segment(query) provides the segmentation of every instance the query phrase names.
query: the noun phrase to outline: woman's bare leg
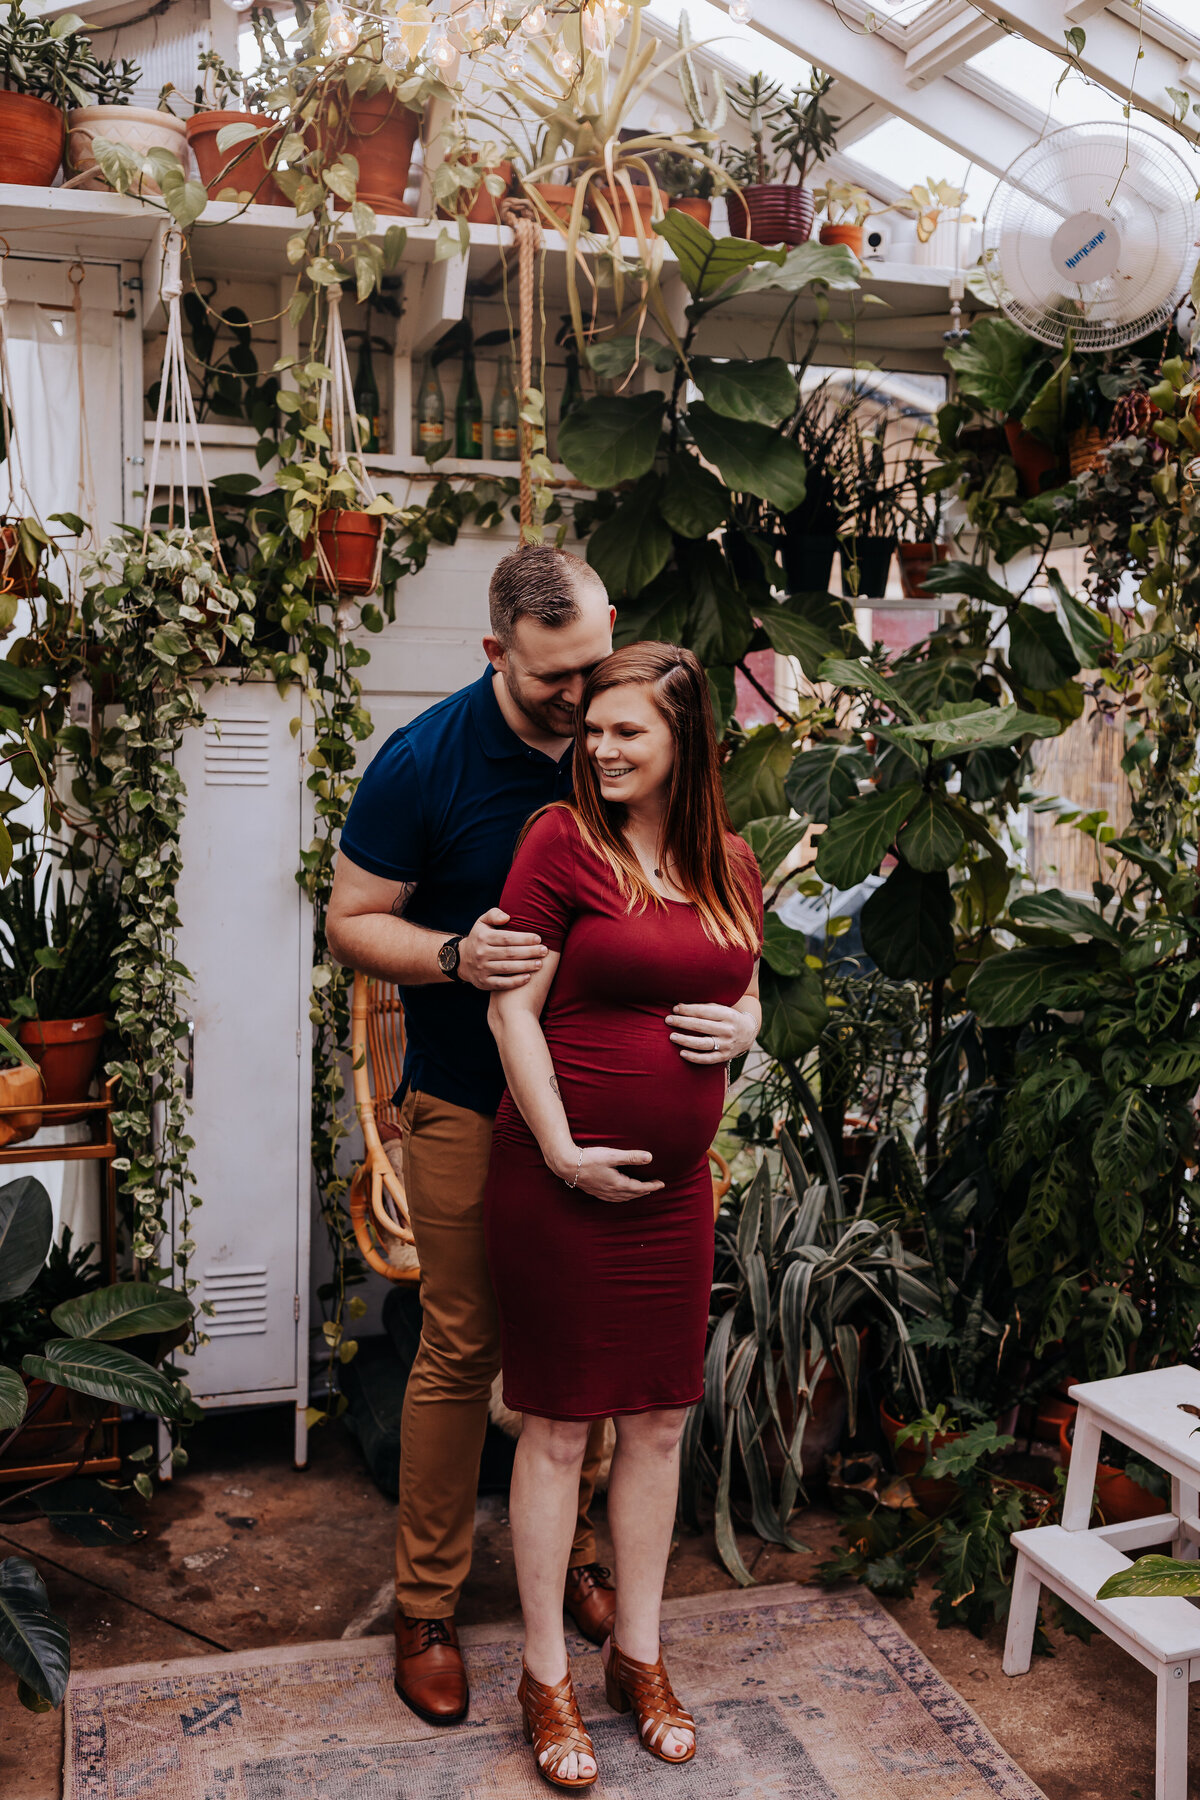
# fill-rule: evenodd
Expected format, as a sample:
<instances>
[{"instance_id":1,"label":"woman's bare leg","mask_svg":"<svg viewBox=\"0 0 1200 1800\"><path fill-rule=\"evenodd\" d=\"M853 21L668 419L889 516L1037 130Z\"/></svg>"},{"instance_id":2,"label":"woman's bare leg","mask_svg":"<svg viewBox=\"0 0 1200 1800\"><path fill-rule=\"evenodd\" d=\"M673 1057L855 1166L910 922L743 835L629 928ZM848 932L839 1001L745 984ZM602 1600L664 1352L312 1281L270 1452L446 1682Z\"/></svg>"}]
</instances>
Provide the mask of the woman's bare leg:
<instances>
[{"instance_id":1,"label":"woman's bare leg","mask_svg":"<svg viewBox=\"0 0 1200 1800\"><path fill-rule=\"evenodd\" d=\"M607 1514L613 1542L617 1600L614 1635L624 1653L635 1660L653 1664L660 1654L659 1631L661 1600L677 1505L679 1444L687 1414L686 1407L616 1417L617 1439L608 1483ZM691 1731L673 1730L664 1737L662 1748L670 1755L678 1755L694 1741Z\"/></svg>"},{"instance_id":2,"label":"woman's bare leg","mask_svg":"<svg viewBox=\"0 0 1200 1800\"><path fill-rule=\"evenodd\" d=\"M563 1594L577 1517L579 1480L589 1429L588 1422L553 1420L526 1414L516 1450L510 1492L509 1507L515 1563L525 1629L524 1658L531 1675L542 1684L554 1684L568 1672L563 1617ZM559 1773L571 1778L595 1772L593 1758L571 1752L563 1761Z\"/></svg>"}]
</instances>

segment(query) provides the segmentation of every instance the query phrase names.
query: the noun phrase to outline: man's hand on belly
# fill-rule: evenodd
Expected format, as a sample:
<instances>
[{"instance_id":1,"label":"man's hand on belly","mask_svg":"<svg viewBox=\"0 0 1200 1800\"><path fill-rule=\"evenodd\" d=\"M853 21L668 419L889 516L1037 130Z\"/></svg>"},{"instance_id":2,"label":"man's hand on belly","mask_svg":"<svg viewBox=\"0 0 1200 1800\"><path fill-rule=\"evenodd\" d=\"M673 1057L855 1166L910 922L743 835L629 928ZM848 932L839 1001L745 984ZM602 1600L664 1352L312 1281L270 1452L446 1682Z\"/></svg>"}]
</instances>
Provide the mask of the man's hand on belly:
<instances>
[{"instance_id":1,"label":"man's hand on belly","mask_svg":"<svg viewBox=\"0 0 1200 1800\"><path fill-rule=\"evenodd\" d=\"M678 1045L683 1060L702 1065L723 1065L748 1051L754 1042L757 1028L753 1015L737 1008L711 1003L692 1003L677 1005L665 1018L672 1042Z\"/></svg>"}]
</instances>

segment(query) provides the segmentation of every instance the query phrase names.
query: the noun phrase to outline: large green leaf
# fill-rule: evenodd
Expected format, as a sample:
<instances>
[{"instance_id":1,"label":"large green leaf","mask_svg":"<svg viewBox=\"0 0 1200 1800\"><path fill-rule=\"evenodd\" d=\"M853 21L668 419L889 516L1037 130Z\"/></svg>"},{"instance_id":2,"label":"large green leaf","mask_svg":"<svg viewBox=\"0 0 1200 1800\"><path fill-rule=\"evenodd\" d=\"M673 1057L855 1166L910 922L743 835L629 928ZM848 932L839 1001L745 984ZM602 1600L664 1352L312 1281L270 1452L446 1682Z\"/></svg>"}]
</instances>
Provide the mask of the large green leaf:
<instances>
[{"instance_id":1,"label":"large green leaf","mask_svg":"<svg viewBox=\"0 0 1200 1800\"><path fill-rule=\"evenodd\" d=\"M785 976L800 975L807 966L808 942L803 933L787 925L777 912L768 912L764 918L763 958L778 975Z\"/></svg>"},{"instance_id":2,"label":"large green leaf","mask_svg":"<svg viewBox=\"0 0 1200 1800\"><path fill-rule=\"evenodd\" d=\"M9 1557L0 1562L0 1659L8 1664L20 1681L54 1706L60 1705L65 1695L70 1671L70 1641L67 1626L50 1611L46 1588L33 1565L21 1557Z\"/></svg>"},{"instance_id":3,"label":"large green leaf","mask_svg":"<svg viewBox=\"0 0 1200 1800\"><path fill-rule=\"evenodd\" d=\"M24 1293L44 1265L53 1236L53 1210L46 1188L35 1177L23 1176L4 1184L0 1189L0 1301L11 1300Z\"/></svg>"},{"instance_id":4,"label":"large green leaf","mask_svg":"<svg viewBox=\"0 0 1200 1800\"><path fill-rule=\"evenodd\" d=\"M673 532L687 539L705 538L727 520L732 498L721 482L694 456L685 451L670 456L659 506L661 516Z\"/></svg>"},{"instance_id":5,"label":"large green leaf","mask_svg":"<svg viewBox=\"0 0 1200 1800\"><path fill-rule=\"evenodd\" d=\"M893 869L882 887L871 894L861 910L860 924L864 948L883 974L899 980L927 981L950 974L955 964L954 909L949 880L945 873L924 874L901 862Z\"/></svg>"},{"instance_id":6,"label":"large green leaf","mask_svg":"<svg viewBox=\"0 0 1200 1800\"><path fill-rule=\"evenodd\" d=\"M145 1535L145 1528L122 1512L119 1496L96 1479L80 1478L57 1482L37 1493L36 1500L51 1525L89 1547L104 1547L117 1543L127 1543Z\"/></svg>"},{"instance_id":7,"label":"large green leaf","mask_svg":"<svg viewBox=\"0 0 1200 1800\"><path fill-rule=\"evenodd\" d=\"M723 738L736 713L737 697L735 673L733 669L708 666L705 671L715 730L718 739Z\"/></svg>"},{"instance_id":8,"label":"large green leaf","mask_svg":"<svg viewBox=\"0 0 1200 1800\"><path fill-rule=\"evenodd\" d=\"M30 667L16 664L8 660L0 660L0 698L21 703L28 703L36 699L43 688L53 680L53 672L50 668Z\"/></svg>"},{"instance_id":9,"label":"large green leaf","mask_svg":"<svg viewBox=\"0 0 1200 1800\"><path fill-rule=\"evenodd\" d=\"M691 596L687 618L687 643L704 665L732 666L748 649L754 633L754 620L745 596L732 579L729 568L716 543L707 540L677 543L676 558L680 575Z\"/></svg>"},{"instance_id":10,"label":"large green leaf","mask_svg":"<svg viewBox=\"0 0 1200 1800\"><path fill-rule=\"evenodd\" d=\"M915 721L917 716L905 698L890 680L869 664L842 657L828 658L819 671L820 679L839 687L868 692L891 708L897 717Z\"/></svg>"},{"instance_id":11,"label":"large green leaf","mask_svg":"<svg viewBox=\"0 0 1200 1800\"><path fill-rule=\"evenodd\" d=\"M735 829L750 821L787 811L783 785L793 757L792 741L774 724L758 726L748 733L745 742L735 750L722 769L722 778L727 806Z\"/></svg>"},{"instance_id":12,"label":"large green leaf","mask_svg":"<svg viewBox=\"0 0 1200 1800\"><path fill-rule=\"evenodd\" d=\"M1008 416L1015 407L1021 404L1026 375L1030 365L1042 351L1027 335L1005 318L986 316L974 318L967 341L944 351L945 360L956 373L960 393L987 409Z\"/></svg>"},{"instance_id":13,"label":"large green leaf","mask_svg":"<svg viewBox=\"0 0 1200 1800\"><path fill-rule=\"evenodd\" d=\"M778 975L768 962L760 966L760 990L763 1018L758 1040L771 1056L780 1061L794 1061L803 1057L815 1046L829 1017L818 973L806 966L798 973L790 976Z\"/></svg>"},{"instance_id":14,"label":"large green leaf","mask_svg":"<svg viewBox=\"0 0 1200 1800\"><path fill-rule=\"evenodd\" d=\"M808 821L792 819L783 814L747 822L740 827L740 834L754 852L764 884L769 880L784 859L803 838L808 828Z\"/></svg>"},{"instance_id":15,"label":"large green leaf","mask_svg":"<svg viewBox=\"0 0 1200 1800\"><path fill-rule=\"evenodd\" d=\"M762 247L753 241L726 237L718 239L701 223L678 209L669 209L664 217L652 222L653 230L665 239L676 256L681 276L693 299L705 299L712 295L729 280L755 263L784 264L785 252Z\"/></svg>"},{"instance_id":16,"label":"large green leaf","mask_svg":"<svg viewBox=\"0 0 1200 1800\"><path fill-rule=\"evenodd\" d=\"M1014 901L1010 909L1011 916L1020 923L1066 931L1076 936L1081 935L1121 946L1125 941L1115 927L1092 906L1057 889L1049 889L1037 894L1024 896Z\"/></svg>"},{"instance_id":17,"label":"large green leaf","mask_svg":"<svg viewBox=\"0 0 1200 1800\"><path fill-rule=\"evenodd\" d=\"M603 580L612 601L636 596L663 571L669 559L672 545L671 532L659 514L659 502L663 486L663 478L653 473L643 476L623 498L616 511L589 535L586 550L587 560Z\"/></svg>"},{"instance_id":18,"label":"large green leaf","mask_svg":"<svg viewBox=\"0 0 1200 1800\"><path fill-rule=\"evenodd\" d=\"M172 1332L189 1323L193 1316L193 1305L185 1295L167 1286L143 1282L122 1282L70 1299L57 1306L51 1314L52 1321L66 1337L111 1341L151 1333Z\"/></svg>"},{"instance_id":19,"label":"large green leaf","mask_svg":"<svg viewBox=\"0 0 1200 1800\"><path fill-rule=\"evenodd\" d=\"M592 398L573 409L559 427L558 456L583 483L598 489L612 488L624 481L637 479L651 470L659 445L665 397L656 392L633 396Z\"/></svg>"},{"instance_id":20,"label":"large green leaf","mask_svg":"<svg viewBox=\"0 0 1200 1800\"><path fill-rule=\"evenodd\" d=\"M798 403L798 390L795 377L785 359L775 357L761 360L721 359L695 356L690 365L693 378L708 405L725 417L773 426L791 417Z\"/></svg>"},{"instance_id":21,"label":"large green leaf","mask_svg":"<svg viewBox=\"0 0 1200 1800\"><path fill-rule=\"evenodd\" d=\"M1161 1116L1138 1089L1129 1088L1116 1095L1108 1107L1092 1140L1091 1151L1093 1165L1102 1182L1109 1188L1137 1185L1138 1179L1153 1170L1160 1146L1163 1124ZM1129 1254L1130 1245L1121 1255Z\"/></svg>"},{"instance_id":22,"label":"large green leaf","mask_svg":"<svg viewBox=\"0 0 1200 1800\"><path fill-rule=\"evenodd\" d=\"M796 293L816 282L840 290L857 289L861 284L862 266L845 245L827 246L815 241L809 241L790 250L777 266L772 266L773 259L764 256L763 265L743 275L722 299L757 291L770 290Z\"/></svg>"},{"instance_id":23,"label":"large green leaf","mask_svg":"<svg viewBox=\"0 0 1200 1800\"><path fill-rule=\"evenodd\" d=\"M1149 1597L1171 1597L1200 1598L1200 1562L1179 1560L1171 1556L1152 1554L1139 1557L1128 1567L1108 1577L1097 1592L1097 1598L1102 1600Z\"/></svg>"},{"instance_id":24,"label":"large green leaf","mask_svg":"<svg viewBox=\"0 0 1200 1800\"><path fill-rule=\"evenodd\" d=\"M854 744L826 743L807 747L795 757L785 784L786 798L793 809L819 823L827 823L841 813L859 794L859 782L868 776L870 765L869 758L861 746Z\"/></svg>"},{"instance_id":25,"label":"large green leaf","mask_svg":"<svg viewBox=\"0 0 1200 1800\"><path fill-rule=\"evenodd\" d=\"M838 889L849 889L876 871L893 844L898 832L921 798L921 787L915 783L908 783L898 788L856 796L825 829L818 844L816 870L821 879Z\"/></svg>"},{"instance_id":26,"label":"large green leaf","mask_svg":"<svg viewBox=\"0 0 1200 1800\"><path fill-rule=\"evenodd\" d=\"M792 511L804 499L806 470L804 457L795 443L766 426L725 417L703 402L695 402L688 410L688 424L700 453L718 469L722 478L731 490L765 499L783 513ZM579 416L572 412L569 421Z\"/></svg>"},{"instance_id":27,"label":"large green leaf","mask_svg":"<svg viewBox=\"0 0 1200 1800\"><path fill-rule=\"evenodd\" d=\"M135 1356L108 1343L87 1340L53 1339L44 1346L42 1354L26 1354L22 1364L23 1372L93 1397L170 1420L184 1416L180 1401L164 1375Z\"/></svg>"},{"instance_id":28,"label":"large green leaf","mask_svg":"<svg viewBox=\"0 0 1200 1800\"><path fill-rule=\"evenodd\" d=\"M1023 602L1009 617L1009 663L1015 677L1023 688L1041 692L1050 692L1060 687L1079 672L1080 664L1058 620L1052 612Z\"/></svg>"},{"instance_id":29,"label":"large green leaf","mask_svg":"<svg viewBox=\"0 0 1200 1800\"><path fill-rule=\"evenodd\" d=\"M759 622L777 654L797 658L806 677L815 680L821 665L835 653L836 647L820 626L781 605L773 605L762 609Z\"/></svg>"},{"instance_id":30,"label":"large green leaf","mask_svg":"<svg viewBox=\"0 0 1200 1800\"><path fill-rule=\"evenodd\" d=\"M0 1432L12 1431L21 1423L25 1415L27 1400L27 1389L19 1374L12 1368L0 1364Z\"/></svg>"},{"instance_id":31,"label":"large green leaf","mask_svg":"<svg viewBox=\"0 0 1200 1800\"><path fill-rule=\"evenodd\" d=\"M633 600L627 600L618 604L613 640L615 649L647 638L677 644L684 641L690 596L685 583L677 571L668 570Z\"/></svg>"},{"instance_id":32,"label":"large green leaf","mask_svg":"<svg viewBox=\"0 0 1200 1800\"><path fill-rule=\"evenodd\" d=\"M1082 603L1071 594L1058 571L1050 568L1047 573L1061 608L1067 636L1082 668L1096 668L1114 647L1117 634L1112 621L1106 615Z\"/></svg>"},{"instance_id":33,"label":"large green leaf","mask_svg":"<svg viewBox=\"0 0 1200 1800\"><path fill-rule=\"evenodd\" d=\"M676 354L670 347L643 336L640 340L632 336L618 336L588 345L586 358L589 366L600 379L618 380L628 373L640 359L661 372L669 372L675 368Z\"/></svg>"},{"instance_id":34,"label":"large green leaf","mask_svg":"<svg viewBox=\"0 0 1200 1800\"><path fill-rule=\"evenodd\" d=\"M902 743L923 743L932 745L934 758L938 760L971 751L1004 748L1026 737L1040 738L1057 735L1062 727L1057 719L1023 711L1018 706L988 707L977 701L940 707L937 717L921 723L888 727L888 738Z\"/></svg>"},{"instance_id":35,"label":"large green leaf","mask_svg":"<svg viewBox=\"0 0 1200 1800\"><path fill-rule=\"evenodd\" d=\"M897 846L901 854L912 867L926 873L950 868L959 859L964 847L964 837L954 814L945 804L929 794L923 794L899 837Z\"/></svg>"},{"instance_id":36,"label":"large green leaf","mask_svg":"<svg viewBox=\"0 0 1200 1800\"><path fill-rule=\"evenodd\" d=\"M960 561L948 561L932 566L922 578L924 587L931 594L961 595L980 600L1001 609L1011 608L1016 602L1016 596L991 576L981 566Z\"/></svg>"},{"instance_id":37,"label":"large green leaf","mask_svg":"<svg viewBox=\"0 0 1200 1800\"><path fill-rule=\"evenodd\" d=\"M967 1001L984 1025L1009 1026L1025 1023L1039 1006L1051 1006L1077 982L1081 970L1091 966L1095 955L1084 947L1060 948L1025 947L1003 952L984 961L972 977L967 990Z\"/></svg>"}]
</instances>

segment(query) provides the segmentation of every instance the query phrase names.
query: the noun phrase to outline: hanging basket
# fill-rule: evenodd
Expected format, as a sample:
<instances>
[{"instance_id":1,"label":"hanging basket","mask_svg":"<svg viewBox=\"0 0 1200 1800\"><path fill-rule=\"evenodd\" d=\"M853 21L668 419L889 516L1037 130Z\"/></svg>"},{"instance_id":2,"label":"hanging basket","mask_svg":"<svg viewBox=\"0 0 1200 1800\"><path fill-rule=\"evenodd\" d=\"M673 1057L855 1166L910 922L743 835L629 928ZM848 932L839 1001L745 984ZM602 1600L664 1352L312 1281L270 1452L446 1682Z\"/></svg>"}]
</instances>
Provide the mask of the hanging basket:
<instances>
[{"instance_id":1,"label":"hanging basket","mask_svg":"<svg viewBox=\"0 0 1200 1800\"><path fill-rule=\"evenodd\" d=\"M380 515L352 509L330 509L319 515L317 531L320 571L318 578L321 587L344 596L366 596L376 591L379 579L380 548L383 520Z\"/></svg>"}]
</instances>

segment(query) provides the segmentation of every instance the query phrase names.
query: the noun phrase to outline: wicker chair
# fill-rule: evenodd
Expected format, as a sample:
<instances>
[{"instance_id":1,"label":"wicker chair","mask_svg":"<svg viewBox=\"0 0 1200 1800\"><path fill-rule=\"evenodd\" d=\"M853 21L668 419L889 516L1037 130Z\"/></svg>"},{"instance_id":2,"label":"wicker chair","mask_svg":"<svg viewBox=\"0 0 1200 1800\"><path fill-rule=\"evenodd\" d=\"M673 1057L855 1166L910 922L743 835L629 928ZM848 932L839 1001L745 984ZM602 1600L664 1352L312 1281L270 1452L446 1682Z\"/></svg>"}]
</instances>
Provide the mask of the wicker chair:
<instances>
[{"instance_id":1,"label":"wicker chair","mask_svg":"<svg viewBox=\"0 0 1200 1800\"><path fill-rule=\"evenodd\" d=\"M401 1083L405 1041L402 1004L396 986L358 972L353 987L351 1048L355 1105L364 1136L364 1160L355 1171L349 1191L349 1209L357 1246L367 1265L391 1281L419 1284L419 1267L395 1267L387 1258L388 1242L414 1244L402 1178L389 1159L379 1127L392 1128L393 1141L399 1142L399 1111L390 1098ZM714 1217L733 1180L727 1161L712 1147L707 1154L713 1169Z\"/></svg>"}]
</instances>

